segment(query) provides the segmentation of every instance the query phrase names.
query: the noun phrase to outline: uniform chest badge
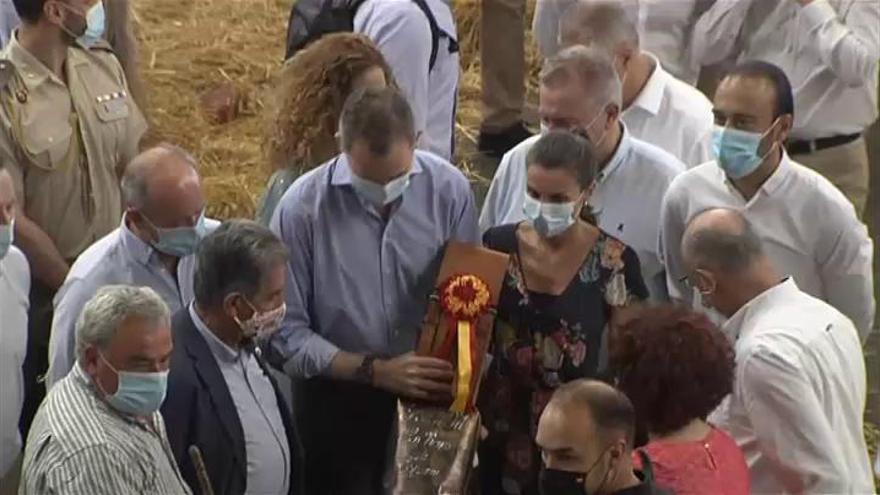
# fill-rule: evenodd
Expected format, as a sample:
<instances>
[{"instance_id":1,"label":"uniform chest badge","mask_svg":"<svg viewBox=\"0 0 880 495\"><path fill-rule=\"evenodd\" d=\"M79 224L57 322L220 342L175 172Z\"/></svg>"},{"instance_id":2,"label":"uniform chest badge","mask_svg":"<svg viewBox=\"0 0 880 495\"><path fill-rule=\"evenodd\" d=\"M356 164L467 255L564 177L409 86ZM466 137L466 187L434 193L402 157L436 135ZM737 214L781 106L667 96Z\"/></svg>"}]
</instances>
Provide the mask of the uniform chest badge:
<instances>
[{"instance_id":1,"label":"uniform chest badge","mask_svg":"<svg viewBox=\"0 0 880 495\"><path fill-rule=\"evenodd\" d=\"M96 97L96 101L98 104L107 115L116 115L123 114L128 110L127 98L127 94L124 90L118 92L108 93Z\"/></svg>"}]
</instances>

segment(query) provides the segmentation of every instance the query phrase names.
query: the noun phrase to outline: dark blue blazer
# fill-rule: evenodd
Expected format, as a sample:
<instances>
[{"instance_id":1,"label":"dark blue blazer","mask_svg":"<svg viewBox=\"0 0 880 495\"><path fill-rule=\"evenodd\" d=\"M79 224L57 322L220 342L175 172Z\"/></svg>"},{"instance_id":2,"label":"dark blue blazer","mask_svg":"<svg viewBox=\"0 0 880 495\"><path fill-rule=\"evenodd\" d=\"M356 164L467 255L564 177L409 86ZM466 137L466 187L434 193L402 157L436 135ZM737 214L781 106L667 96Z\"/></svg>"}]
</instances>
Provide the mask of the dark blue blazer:
<instances>
[{"instance_id":1,"label":"dark blue blazer","mask_svg":"<svg viewBox=\"0 0 880 495\"><path fill-rule=\"evenodd\" d=\"M215 495L240 495L245 492L247 481L247 464L244 434L238 413L218 365L206 342L195 326L187 307L173 316L172 325L174 347L171 360L167 396L161 408L173 453L184 478L196 495L202 492L188 450L191 445L197 445L201 451ZM291 468L290 495L301 495L303 478L301 445L287 403L261 357L256 358L273 385L286 432L291 455Z\"/></svg>"}]
</instances>

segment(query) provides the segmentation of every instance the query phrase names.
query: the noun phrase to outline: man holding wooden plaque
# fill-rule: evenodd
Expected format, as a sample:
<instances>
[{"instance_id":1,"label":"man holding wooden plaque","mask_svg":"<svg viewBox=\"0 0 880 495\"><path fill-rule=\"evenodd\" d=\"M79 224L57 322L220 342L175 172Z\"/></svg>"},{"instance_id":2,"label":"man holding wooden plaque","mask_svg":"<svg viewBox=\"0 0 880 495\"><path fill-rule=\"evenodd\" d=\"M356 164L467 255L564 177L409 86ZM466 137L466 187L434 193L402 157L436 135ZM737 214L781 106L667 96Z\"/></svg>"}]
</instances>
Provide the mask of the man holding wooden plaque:
<instances>
[{"instance_id":1,"label":"man holding wooden plaque","mask_svg":"<svg viewBox=\"0 0 880 495\"><path fill-rule=\"evenodd\" d=\"M454 368L447 360L413 354L445 245L452 240L476 244L479 238L474 200L467 179L454 167L436 155L414 150L416 140L412 114L404 97L394 89L369 89L356 92L347 100L339 123L341 155L297 180L281 200L270 226L291 251L287 293L287 316L270 349L272 361L297 380L294 396L294 410L303 439L307 493L325 495L383 494L397 397L444 403L453 401Z\"/></svg>"}]
</instances>

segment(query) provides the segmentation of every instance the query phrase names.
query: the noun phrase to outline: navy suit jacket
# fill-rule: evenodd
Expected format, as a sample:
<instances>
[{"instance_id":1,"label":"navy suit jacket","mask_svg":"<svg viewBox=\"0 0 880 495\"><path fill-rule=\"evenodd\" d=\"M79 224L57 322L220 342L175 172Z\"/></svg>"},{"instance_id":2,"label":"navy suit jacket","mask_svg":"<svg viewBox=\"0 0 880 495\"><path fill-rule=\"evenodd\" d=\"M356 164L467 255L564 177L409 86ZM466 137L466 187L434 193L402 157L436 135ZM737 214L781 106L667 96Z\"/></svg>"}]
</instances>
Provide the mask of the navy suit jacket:
<instances>
[{"instance_id":1,"label":"navy suit jacket","mask_svg":"<svg viewBox=\"0 0 880 495\"><path fill-rule=\"evenodd\" d=\"M184 478L196 495L201 492L195 469L188 452L190 445L196 445L200 448L215 495L240 495L245 492L247 481L247 463L244 434L238 413L223 376L209 347L192 320L187 307L173 316L172 325L174 347L171 360L167 394L162 411L173 453ZM261 357L257 355L257 359L273 386L286 432L291 456L290 495L301 495L303 479L301 446L287 403Z\"/></svg>"}]
</instances>

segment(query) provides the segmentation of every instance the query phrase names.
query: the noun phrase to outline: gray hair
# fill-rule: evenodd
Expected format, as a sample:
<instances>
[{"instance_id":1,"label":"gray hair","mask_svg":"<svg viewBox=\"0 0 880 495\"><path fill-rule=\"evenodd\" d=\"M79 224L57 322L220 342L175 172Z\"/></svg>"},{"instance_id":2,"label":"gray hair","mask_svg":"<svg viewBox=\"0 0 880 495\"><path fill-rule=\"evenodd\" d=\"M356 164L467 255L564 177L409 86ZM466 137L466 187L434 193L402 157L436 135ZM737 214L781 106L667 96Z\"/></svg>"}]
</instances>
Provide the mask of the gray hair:
<instances>
[{"instance_id":1,"label":"gray hair","mask_svg":"<svg viewBox=\"0 0 880 495\"><path fill-rule=\"evenodd\" d=\"M119 330L124 321L133 317L145 320L157 328L162 325L170 326L170 312L168 307L158 294L149 287L136 287L120 285L112 285L101 288L86 304L76 323L76 356L83 361L86 348L93 346L105 350Z\"/></svg>"},{"instance_id":2,"label":"gray hair","mask_svg":"<svg viewBox=\"0 0 880 495\"><path fill-rule=\"evenodd\" d=\"M408 102L398 89L391 87L385 88L364 88L354 91L347 99L342 110L339 128L341 149L348 152L356 140L364 140L373 154L380 156L387 156L393 144L399 140L404 139L415 144L416 134L413 114Z\"/></svg>"},{"instance_id":3,"label":"gray hair","mask_svg":"<svg viewBox=\"0 0 880 495\"><path fill-rule=\"evenodd\" d=\"M693 265L715 269L725 273L735 273L747 270L759 259L765 257L761 239L747 219L738 211L725 208L714 208L699 212L689 223L683 236L682 249L684 255Z\"/></svg>"},{"instance_id":4,"label":"gray hair","mask_svg":"<svg viewBox=\"0 0 880 495\"><path fill-rule=\"evenodd\" d=\"M234 293L239 293L250 299L257 294L268 271L279 264L288 261L288 249L268 228L249 220L233 220L223 224L210 234L200 241L196 254L197 267L194 276L194 286L195 300L200 307L209 308L221 305L227 296Z\"/></svg>"},{"instance_id":5,"label":"gray hair","mask_svg":"<svg viewBox=\"0 0 880 495\"><path fill-rule=\"evenodd\" d=\"M147 206L149 199L149 182L150 174L160 162L170 156L178 159L190 165L194 170L198 170L198 163L194 156L179 146L168 143L160 143L154 147L146 150L135 156L126 168L121 181L121 186L123 205L140 210Z\"/></svg>"},{"instance_id":6,"label":"gray hair","mask_svg":"<svg viewBox=\"0 0 880 495\"><path fill-rule=\"evenodd\" d=\"M559 81L574 77L584 86L595 102L602 105L615 104L618 109L622 109L622 85L610 58L605 52L594 47L576 45L564 49L554 56L547 60L541 74L541 84L550 86Z\"/></svg>"},{"instance_id":7,"label":"gray hair","mask_svg":"<svg viewBox=\"0 0 880 495\"><path fill-rule=\"evenodd\" d=\"M560 21L559 30L560 41L563 45L584 44L597 44L610 51L614 49L621 43L625 43L637 49L640 41L637 27L638 17L638 2L634 0L579 0L566 10Z\"/></svg>"}]
</instances>

